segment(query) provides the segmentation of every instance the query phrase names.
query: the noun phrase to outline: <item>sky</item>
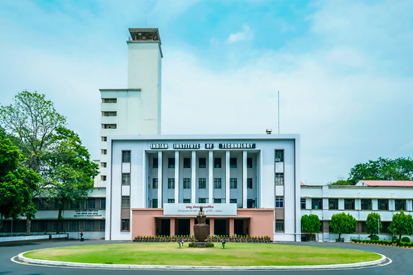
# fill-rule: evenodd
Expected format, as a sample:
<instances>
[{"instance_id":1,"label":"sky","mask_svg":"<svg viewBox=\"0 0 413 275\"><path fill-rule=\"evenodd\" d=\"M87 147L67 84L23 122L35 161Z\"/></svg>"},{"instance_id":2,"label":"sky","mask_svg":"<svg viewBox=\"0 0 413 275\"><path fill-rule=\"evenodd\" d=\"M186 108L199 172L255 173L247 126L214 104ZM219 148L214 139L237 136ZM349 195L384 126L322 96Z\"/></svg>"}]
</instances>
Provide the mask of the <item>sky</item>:
<instances>
[{"instance_id":1,"label":"sky","mask_svg":"<svg viewBox=\"0 0 413 275\"><path fill-rule=\"evenodd\" d=\"M67 117L68 127L78 133L94 159L99 159L100 133L100 88L127 88L127 50L128 28L152 27L159 28L162 44L162 134L265 134L265 129L270 128L277 133L277 91L280 91L280 134L299 134L301 138L300 180L307 184L324 184L348 177L349 170L356 164L383 158L411 157L413 151L413 0L386 1L306 1L302 0L188 1L181 0L169 1L119 1L97 0L50 1L0 0L0 105L10 105L17 93L24 90L45 94L47 99L52 100L58 112Z\"/></svg>"}]
</instances>

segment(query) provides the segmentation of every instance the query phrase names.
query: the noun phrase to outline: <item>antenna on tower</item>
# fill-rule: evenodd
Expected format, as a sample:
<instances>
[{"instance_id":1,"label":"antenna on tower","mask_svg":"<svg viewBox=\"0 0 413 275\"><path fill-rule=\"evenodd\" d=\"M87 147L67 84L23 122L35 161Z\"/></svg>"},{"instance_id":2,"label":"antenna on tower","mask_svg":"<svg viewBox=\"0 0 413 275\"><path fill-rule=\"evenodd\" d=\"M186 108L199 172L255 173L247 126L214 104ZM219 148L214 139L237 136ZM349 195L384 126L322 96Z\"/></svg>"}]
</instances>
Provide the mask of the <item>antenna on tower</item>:
<instances>
[{"instance_id":1,"label":"antenna on tower","mask_svg":"<svg viewBox=\"0 0 413 275\"><path fill-rule=\"evenodd\" d=\"M280 93L278 90L278 134L280 134Z\"/></svg>"}]
</instances>

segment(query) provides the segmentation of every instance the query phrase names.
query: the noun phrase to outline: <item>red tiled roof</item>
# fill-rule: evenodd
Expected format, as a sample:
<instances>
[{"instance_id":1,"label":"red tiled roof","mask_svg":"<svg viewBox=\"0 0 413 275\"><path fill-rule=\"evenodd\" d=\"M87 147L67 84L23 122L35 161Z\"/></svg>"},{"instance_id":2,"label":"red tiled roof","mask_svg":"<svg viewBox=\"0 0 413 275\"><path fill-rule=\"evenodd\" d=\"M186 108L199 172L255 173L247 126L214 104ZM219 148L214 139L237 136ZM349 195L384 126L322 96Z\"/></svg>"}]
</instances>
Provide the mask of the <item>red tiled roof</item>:
<instances>
[{"instance_id":1,"label":"red tiled roof","mask_svg":"<svg viewBox=\"0 0 413 275\"><path fill-rule=\"evenodd\" d=\"M304 186L306 185L302 182L300 182L300 186Z\"/></svg>"},{"instance_id":2,"label":"red tiled roof","mask_svg":"<svg viewBox=\"0 0 413 275\"><path fill-rule=\"evenodd\" d=\"M413 187L413 181L393 181L375 180L361 180L359 181L369 186L381 186L398 187L396 186L402 187L404 186Z\"/></svg>"}]
</instances>

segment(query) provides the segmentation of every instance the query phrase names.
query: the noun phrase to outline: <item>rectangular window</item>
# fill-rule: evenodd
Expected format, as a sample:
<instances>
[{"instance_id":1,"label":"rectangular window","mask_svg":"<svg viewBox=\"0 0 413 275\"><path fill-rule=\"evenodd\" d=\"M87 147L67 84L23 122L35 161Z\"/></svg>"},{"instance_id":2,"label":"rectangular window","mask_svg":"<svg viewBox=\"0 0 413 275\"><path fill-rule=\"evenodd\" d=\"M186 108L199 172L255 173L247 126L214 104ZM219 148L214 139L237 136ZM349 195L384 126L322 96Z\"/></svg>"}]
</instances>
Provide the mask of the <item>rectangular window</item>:
<instances>
[{"instance_id":1,"label":"rectangular window","mask_svg":"<svg viewBox=\"0 0 413 275\"><path fill-rule=\"evenodd\" d=\"M402 210L406 210L406 200L402 199L395 199L395 210L398 211Z\"/></svg>"},{"instance_id":2,"label":"rectangular window","mask_svg":"<svg viewBox=\"0 0 413 275\"><path fill-rule=\"evenodd\" d=\"M129 208L130 206L130 197L128 196L122 196L122 208Z\"/></svg>"},{"instance_id":3,"label":"rectangular window","mask_svg":"<svg viewBox=\"0 0 413 275\"><path fill-rule=\"evenodd\" d=\"M221 199L214 199L214 203L221 203Z\"/></svg>"},{"instance_id":4,"label":"rectangular window","mask_svg":"<svg viewBox=\"0 0 413 275\"><path fill-rule=\"evenodd\" d=\"M101 175L101 181L106 181L106 176L105 175Z\"/></svg>"},{"instance_id":5,"label":"rectangular window","mask_svg":"<svg viewBox=\"0 0 413 275\"><path fill-rule=\"evenodd\" d=\"M85 205L86 207L84 208L89 209L95 209L96 207L96 202L95 198L90 198L86 200L86 205Z\"/></svg>"},{"instance_id":6,"label":"rectangular window","mask_svg":"<svg viewBox=\"0 0 413 275\"><path fill-rule=\"evenodd\" d=\"M199 189L206 189L206 178L199 178Z\"/></svg>"},{"instance_id":7,"label":"rectangular window","mask_svg":"<svg viewBox=\"0 0 413 275\"><path fill-rule=\"evenodd\" d=\"M354 210L355 208L355 199L344 199L344 202L345 210Z\"/></svg>"},{"instance_id":8,"label":"rectangular window","mask_svg":"<svg viewBox=\"0 0 413 275\"><path fill-rule=\"evenodd\" d=\"M121 231L129 231L129 219L122 219L121 222Z\"/></svg>"},{"instance_id":9,"label":"rectangular window","mask_svg":"<svg viewBox=\"0 0 413 275\"><path fill-rule=\"evenodd\" d=\"M283 162L284 160L284 151L282 150L276 150L275 153L275 162Z\"/></svg>"},{"instance_id":10,"label":"rectangular window","mask_svg":"<svg viewBox=\"0 0 413 275\"><path fill-rule=\"evenodd\" d=\"M105 229L105 220L100 220L99 223L99 231L104 231Z\"/></svg>"},{"instance_id":11,"label":"rectangular window","mask_svg":"<svg viewBox=\"0 0 413 275\"><path fill-rule=\"evenodd\" d=\"M184 158L183 161L183 168L191 168L191 159L189 158Z\"/></svg>"},{"instance_id":12,"label":"rectangular window","mask_svg":"<svg viewBox=\"0 0 413 275\"><path fill-rule=\"evenodd\" d=\"M123 173L122 176L122 185L130 185L130 173Z\"/></svg>"},{"instance_id":13,"label":"rectangular window","mask_svg":"<svg viewBox=\"0 0 413 275\"><path fill-rule=\"evenodd\" d=\"M173 178L168 178L168 189L174 189L175 187L175 179Z\"/></svg>"},{"instance_id":14,"label":"rectangular window","mask_svg":"<svg viewBox=\"0 0 413 275\"><path fill-rule=\"evenodd\" d=\"M275 229L277 231L284 231L284 220L276 220Z\"/></svg>"},{"instance_id":15,"label":"rectangular window","mask_svg":"<svg viewBox=\"0 0 413 275\"><path fill-rule=\"evenodd\" d=\"M102 168L106 168L107 167L107 163L105 162L101 162L101 166Z\"/></svg>"},{"instance_id":16,"label":"rectangular window","mask_svg":"<svg viewBox=\"0 0 413 275\"><path fill-rule=\"evenodd\" d=\"M117 125L115 124L102 124L102 129L117 129Z\"/></svg>"},{"instance_id":17,"label":"rectangular window","mask_svg":"<svg viewBox=\"0 0 413 275\"><path fill-rule=\"evenodd\" d=\"M199 158L199 168L206 168L206 158Z\"/></svg>"},{"instance_id":18,"label":"rectangular window","mask_svg":"<svg viewBox=\"0 0 413 275\"><path fill-rule=\"evenodd\" d=\"M168 168L175 168L175 158L168 158Z\"/></svg>"},{"instance_id":19,"label":"rectangular window","mask_svg":"<svg viewBox=\"0 0 413 275\"><path fill-rule=\"evenodd\" d=\"M107 141L107 137L106 136L102 136L101 139L102 142L106 142Z\"/></svg>"},{"instance_id":20,"label":"rectangular window","mask_svg":"<svg viewBox=\"0 0 413 275\"><path fill-rule=\"evenodd\" d=\"M68 226L69 231L78 231L80 230L79 221L69 221Z\"/></svg>"},{"instance_id":21,"label":"rectangular window","mask_svg":"<svg viewBox=\"0 0 413 275\"><path fill-rule=\"evenodd\" d=\"M78 202L74 202L70 201L69 205L69 209L76 210L80 209L80 206Z\"/></svg>"},{"instance_id":22,"label":"rectangular window","mask_svg":"<svg viewBox=\"0 0 413 275\"><path fill-rule=\"evenodd\" d=\"M282 173L276 173L275 176L275 184L278 185L284 185L284 174Z\"/></svg>"},{"instance_id":23,"label":"rectangular window","mask_svg":"<svg viewBox=\"0 0 413 275\"><path fill-rule=\"evenodd\" d=\"M95 226L94 221L85 221L84 224L84 230L87 231L93 231L95 230Z\"/></svg>"},{"instance_id":24,"label":"rectangular window","mask_svg":"<svg viewBox=\"0 0 413 275\"><path fill-rule=\"evenodd\" d=\"M107 150L105 149L101 149L101 153L102 155L106 155L107 154Z\"/></svg>"},{"instance_id":25,"label":"rectangular window","mask_svg":"<svg viewBox=\"0 0 413 275\"><path fill-rule=\"evenodd\" d=\"M301 202L300 200L301 204L301 209L306 209L306 199L305 198L301 198Z\"/></svg>"},{"instance_id":26,"label":"rectangular window","mask_svg":"<svg viewBox=\"0 0 413 275\"><path fill-rule=\"evenodd\" d=\"M323 209L322 203L322 199L320 198L312 198L312 209Z\"/></svg>"},{"instance_id":27,"label":"rectangular window","mask_svg":"<svg viewBox=\"0 0 413 275\"><path fill-rule=\"evenodd\" d=\"M183 181L183 189L191 189L191 179L189 178L184 178Z\"/></svg>"},{"instance_id":28,"label":"rectangular window","mask_svg":"<svg viewBox=\"0 0 413 275\"><path fill-rule=\"evenodd\" d=\"M107 116L105 117L110 116L117 116L117 112L115 111L102 111L102 116Z\"/></svg>"},{"instance_id":29,"label":"rectangular window","mask_svg":"<svg viewBox=\"0 0 413 275\"><path fill-rule=\"evenodd\" d=\"M106 207L106 198L101 198L100 201L100 209L105 209Z\"/></svg>"},{"instance_id":30,"label":"rectangular window","mask_svg":"<svg viewBox=\"0 0 413 275\"><path fill-rule=\"evenodd\" d=\"M214 168L221 168L221 158L214 158Z\"/></svg>"},{"instance_id":31,"label":"rectangular window","mask_svg":"<svg viewBox=\"0 0 413 275\"><path fill-rule=\"evenodd\" d=\"M221 178L214 178L214 189L220 189L222 188L221 183Z\"/></svg>"},{"instance_id":32,"label":"rectangular window","mask_svg":"<svg viewBox=\"0 0 413 275\"><path fill-rule=\"evenodd\" d=\"M283 201L284 197L280 196L276 196L276 208L283 208Z\"/></svg>"},{"instance_id":33,"label":"rectangular window","mask_svg":"<svg viewBox=\"0 0 413 275\"><path fill-rule=\"evenodd\" d=\"M237 189L237 178L230 178L230 189Z\"/></svg>"},{"instance_id":34,"label":"rectangular window","mask_svg":"<svg viewBox=\"0 0 413 275\"><path fill-rule=\"evenodd\" d=\"M372 200L370 199L361 199L361 210L372 210Z\"/></svg>"},{"instance_id":35,"label":"rectangular window","mask_svg":"<svg viewBox=\"0 0 413 275\"><path fill-rule=\"evenodd\" d=\"M256 201L252 199L247 199L247 208L255 208L256 206Z\"/></svg>"},{"instance_id":36,"label":"rectangular window","mask_svg":"<svg viewBox=\"0 0 413 275\"><path fill-rule=\"evenodd\" d=\"M206 203L206 198L199 198L198 201L200 203Z\"/></svg>"},{"instance_id":37,"label":"rectangular window","mask_svg":"<svg viewBox=\"0 0 413 275\"><path fill-rule=\"evenodd\" d=\"M251 178L247 178L247 188L249 189L253 189L253 179Z\"/></svg>"},{"instance_id":38,"label":"rectangular window","mask_svg":"<svg viewBox=\"0 0 413 275\"><path fill-rule=\"evenodd\" d=\"M230 168L237 168L237 159L235 158L230 158Z\"/></svg>"},{"instance_id":39,"label":"rectangular window","mask_svg":"<svg viewBox=\"0 0 413 275\"><path fill-rule=\"evenodd\" d=\"M122 151L122 162L125 163L130 163L131 159L131 151Z\"/></svg>"},{"instance_id":40,"label":"rectangular window","mask_svg":"<svg viewBox=\"0 0 413 275\"><path fill-rule=\"evenodd\" d=\"M378 199L378 210L387 210L389 209L388 204L388 199Z\"/></svg>"},{"instance_id":41,"label":"rectangular window","mask_svg":"<svg viewBox=\"0 0 413 275\"><path fill-rule=\"evenodd\" d=\"M329 209L336 210L338 209L338 199L329 199Z\"/></svg>"},{"instance_id":42,"label":"rectangular window","mask_svg":"<svg viewBox=\"0 0 413 275\"><path fill-rule=\"evenodd\" d=\"M230 203L235 203L236 204L237 203L237 199L230 199Z\"/></svg>"},{"instance_id":43,"label":"rectangular window","mask_svg":"<svg viewBox=\"0 0 413 275\"><path fill-rule=\"evenodd\" d=\"M191 202L191 200L189 199L183 199L183 203L187 203L187 204Z\"/></svg>"},{"instance_id":44,"label":"rectangular window","mask_svg":"<svg viewBox=\"0 0 413 275\"><path fill-rule=\"evenodd\" d=\"M158 168L158 158L153 158L152 166L154 169Z\"/></svg>"},{"instance_id":45,"label":"rectangular window","mask_svg":"<svg viewBox=\"0 0 413 275\"><path fill-rule=\"evenodd\" d=\"M157 189L158 187L158 178L153 178L152 187L152 189Z\"/></svg>"},{"instance_id":46,"label":"rectangular window","mask_svg":"<svg viewBox=\"0 0 413 275\"><path fill-rule=\"evenodd\" d=\"M117 98L102 98L102 103L117 103Z\"/></svg>"},{"instance_id":47,"label":"rectangular window","mask_svg":"<svg viewBox=\"0 0 413 275\"><path fill-rule=\"evenodd\" d=\"M252 162L252 158L247 158L247 168L253 168Z\"/></svg>"},{"instance_id":48,"label":"rectangular window","mask_svg":"<svg viewBox=\"0 0 413 275\"><path fill-rule=\"evenodd\" d=\"M175 199L168 199L168 203L175 203Z\"/></svg>"},{"instance_id":49,"label":"rectangular window","mask_svg":"<svg viewBox=\"0 0 413 275\"><path fill-rule=\"evenodd\" d=\"M152 208L158 208L158 199L152 199Z\"/></svg>"}]
</instances>

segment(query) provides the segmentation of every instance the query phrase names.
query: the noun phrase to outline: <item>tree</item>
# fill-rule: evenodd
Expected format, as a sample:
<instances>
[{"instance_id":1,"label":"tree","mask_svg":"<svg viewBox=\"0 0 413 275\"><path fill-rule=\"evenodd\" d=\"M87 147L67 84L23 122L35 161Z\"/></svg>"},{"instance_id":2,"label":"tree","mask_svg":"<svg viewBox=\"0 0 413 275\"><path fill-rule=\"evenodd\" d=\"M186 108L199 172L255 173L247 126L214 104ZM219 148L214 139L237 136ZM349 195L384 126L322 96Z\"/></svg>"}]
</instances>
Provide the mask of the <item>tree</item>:
<instances>
[{"instance_id":1,"label":"tree","mask_svg":"<svg viewBox=\"0 0 413 275\"><path fill-rule=\"evenodd\" d=\"M305 231L310 234L319 233L320 227L321 227L321 223L318 216L314 214L309 214L311 215L306 215L302 216L301 221L301 228L304 232Z\"/></svg>"},{"instance_id":2,"label":"tree","mask_svg":"<svg viewBox=\"0 0 413 275\"><path fill-rule=\"evenodd\" d=\"M98 165L90 160L90 155L88 151L82 144L78 135L72 131L63 127L56 128L56 134L53 139L53 147L45 155L44 159L48 165L47 176L47 193L49 198L59 204L58 218L59 224L57 230L59 234L60 224L63 218L62 212L65 202L79 203L87 199L89 190L93 190L94 184L93 178L98 174Z\"/></svg>"},{"instance_id":3,"label":"tree","mask_svg":"<svg viewBox=\"0 0 413 275\"><path fill-rule=\"evenodd\" d=\"M52 102L45 99L45 95L36 92L32 93L27 91L23 91L16 95L14 99L14 105L4 106L0 106L0 124L5 130L13 142L20 150L25 157L24 164L28 169L32 169L37 173L42 174L42 179L38 184L37 190L42 190L44 186L43 173L44 166L43 157L47 149L52 145L55 132L57 128L66 125L66 121L65 117L57 113ZM26 235L30 234L31 219L35 216L33 212L29 211L25 213L27 217L26 228ZM41 194L35 191L34 196L38 196ZM28 203L33 206L33 201Z\"/></svg>"},{"instance_id":4,"label":"tree","mask_svg":"<svg viewBox=\"0 0 413 275\"><path fill-rule=\"evenodd\" d=\"M12 218L14 219L21 215L29 213L35 213L36 210L32 202L33 192L37 189L37 184L40 180L40 175L36 173L31 169L27 169L21 165L23 158L17 147L13 145L11 141L6 137L4 132L0 128L0 229L4 218Z\"/></svg>"},{"instance_id":5,"label":"tree","mask_svg":"<svg viewBox=\"0 0 413 275\"><path fill-rule=\"evenodd\" d=\"M406 215L402 209L400 213L394 214L392 218L392 221L389 226L388 229L391 233L395 235L399 235L399 240L401 240L401 236L404 235L412 235L413 233L413 223L412 216L410 215Z\"/></svg>"},{"instance_id":6,"label":"tree","mask_svg":"<svg viewBox=\"0 0 413 275\"><path fill-rule=\"evenodd\" d=\"M357 222L355 218L350 214L347 214L343 212L332 215L331 219L330 224L329 224L332 229L333 232L339 234L339 241L341 238L341 234L347 234L354 233L355 229L355 226Z\"/></svg>"},{"instance_id":7,"label":"tree","mask_svg":"<svg viewBox=\"0 0 413 275\"><path fill-rule=\"evenodd\" d=\"M367 216L366 223L367 229L367 233L373 235L381 233L379 231L382 227L381 218L380 214L376 213L371 213Z\"/></svg>"}]
</instances>

